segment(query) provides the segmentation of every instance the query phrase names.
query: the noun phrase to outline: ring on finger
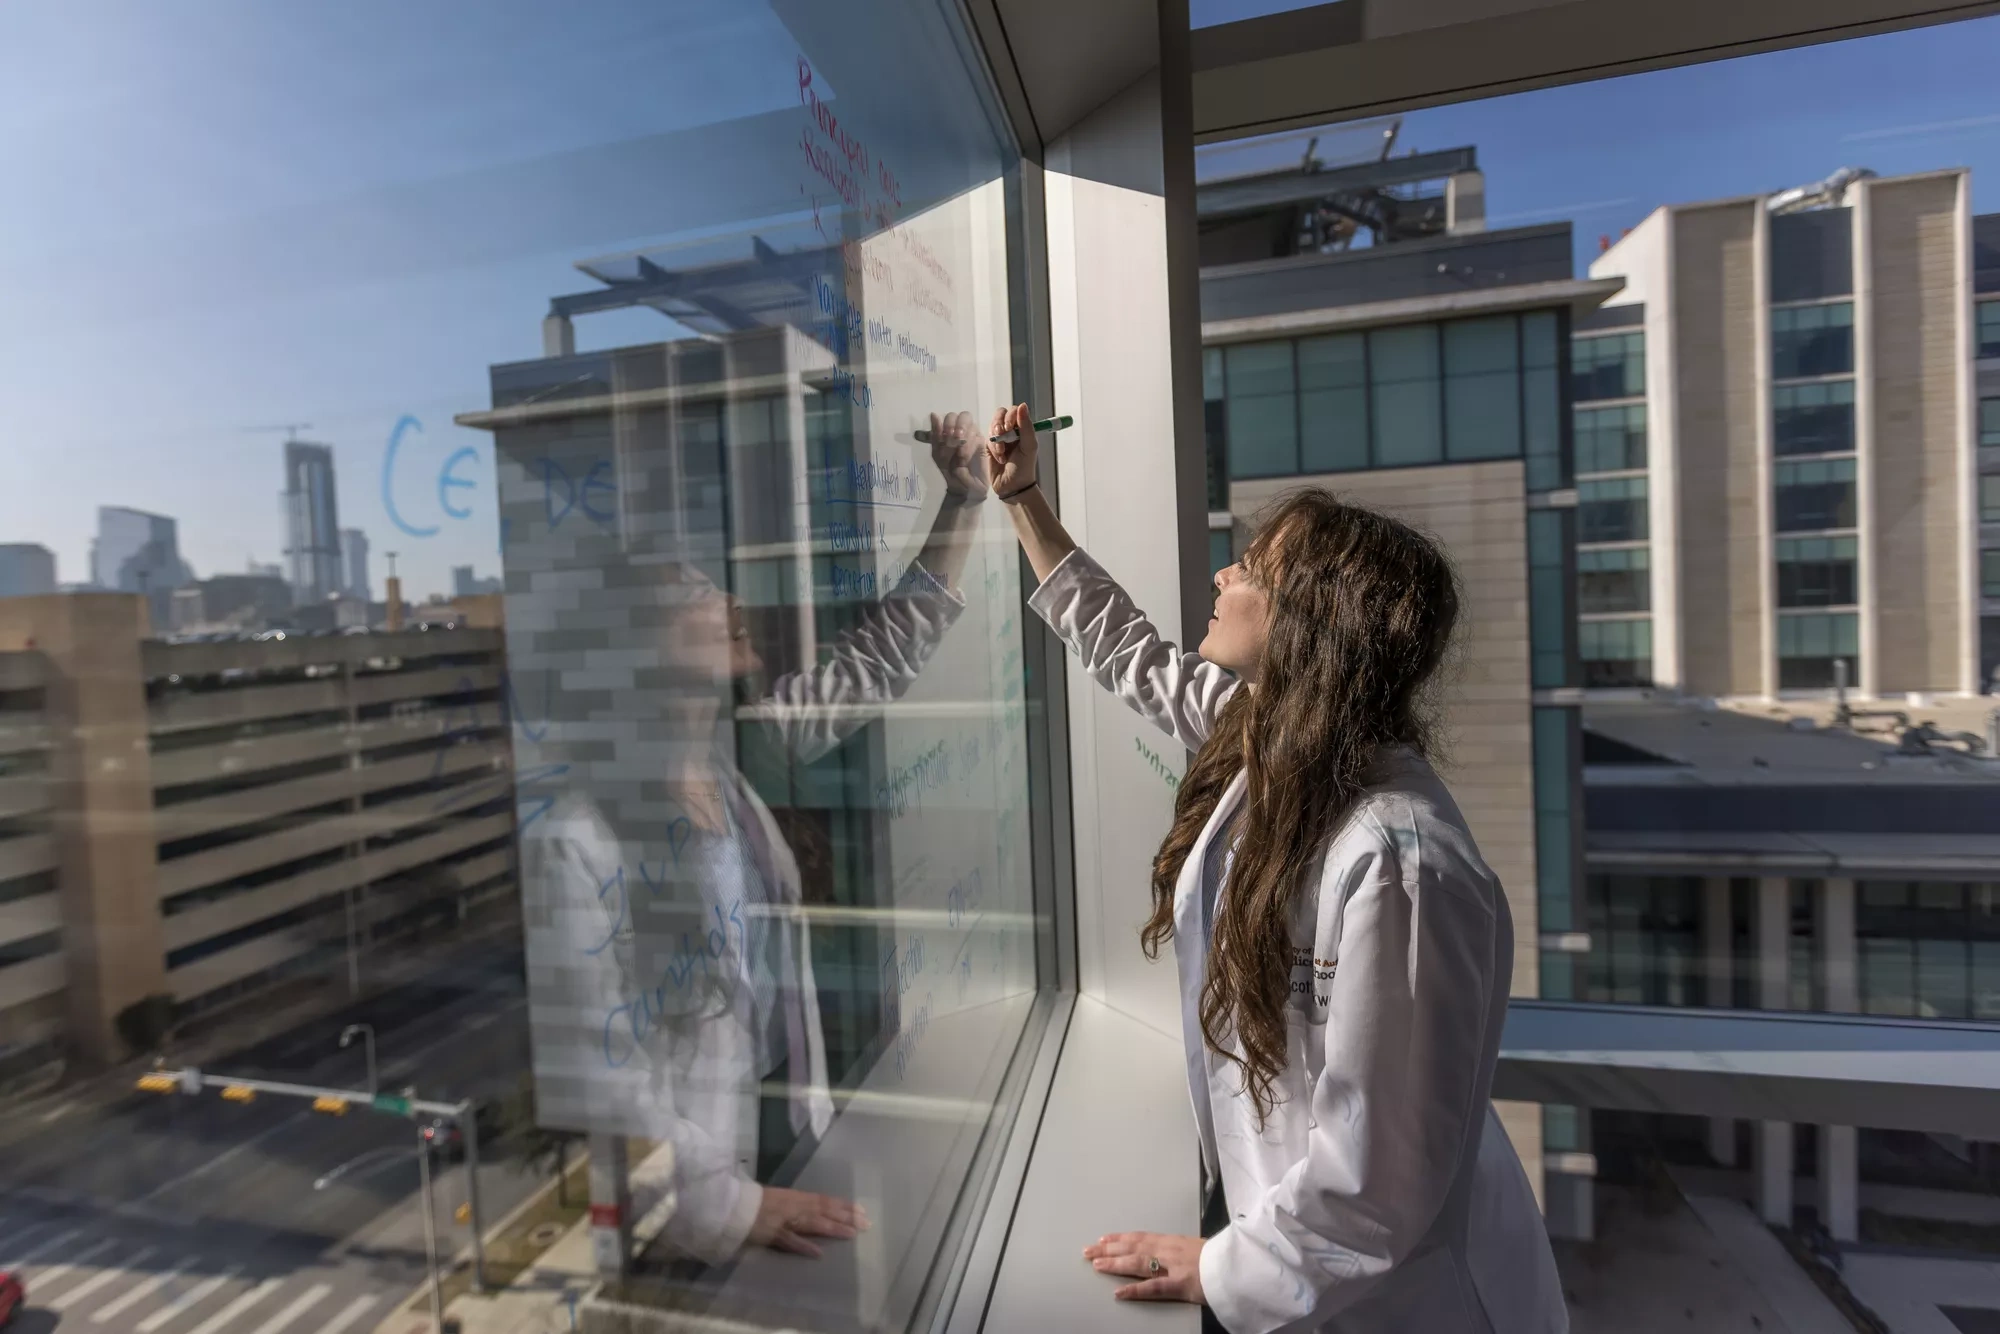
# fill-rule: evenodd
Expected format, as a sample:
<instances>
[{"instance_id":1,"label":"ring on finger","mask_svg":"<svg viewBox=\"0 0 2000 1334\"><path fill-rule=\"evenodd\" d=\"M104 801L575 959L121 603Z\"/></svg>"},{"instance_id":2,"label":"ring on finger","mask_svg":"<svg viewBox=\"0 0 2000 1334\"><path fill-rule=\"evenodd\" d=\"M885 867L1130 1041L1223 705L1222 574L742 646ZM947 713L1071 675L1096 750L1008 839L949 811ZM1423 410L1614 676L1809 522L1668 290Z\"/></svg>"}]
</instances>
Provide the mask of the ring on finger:
<instances>
[{"instance_id":1,"label":"ring on finger","mask_svg":"<svg viewBox=\"0 0 2000 1334\"><path fill-rule=\"evenodd\" d=\"M1157 1256L1147 1258L1147 1272L1151 1275L1157 1276L1165 1272L1166 1268Z\"/></svg>"}]
</instances>

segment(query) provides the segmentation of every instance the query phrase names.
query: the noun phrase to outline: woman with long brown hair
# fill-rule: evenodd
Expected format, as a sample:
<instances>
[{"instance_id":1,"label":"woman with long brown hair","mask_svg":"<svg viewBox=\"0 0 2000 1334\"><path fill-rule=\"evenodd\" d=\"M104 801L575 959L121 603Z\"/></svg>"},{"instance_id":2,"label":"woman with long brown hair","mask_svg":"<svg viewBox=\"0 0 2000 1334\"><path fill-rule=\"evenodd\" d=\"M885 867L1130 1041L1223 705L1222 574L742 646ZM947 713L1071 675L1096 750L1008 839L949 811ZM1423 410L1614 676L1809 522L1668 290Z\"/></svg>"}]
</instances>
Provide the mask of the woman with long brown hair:
<instances>
[{"instance_id":1,"label":"woman with long brown hair","mask_svg":"<svg viewBox=\"0 0 2000 1334\"><path fill-rule=\"evenodd\" d=\"M1153 864L1153 911L1140 936L1149 956L1171 943L1180 976L1188 1070L1208 1196L1202 1237L1113 1233L1083 1250L1098 1271L1130 1278L1117 1297L1203 1303L1206 1323L1240 1334L1317 1330L1484 1334L1566 1330L1568 1322L1546 1235L1524 1172L1490 1107L1489 1094L1511 979L1513 937L1506 897L1426 757L1433 740L1431 697L1460 609L1456 577L1439 545L1401 522L1308 488L1279 504L1241 561L1216 575L1216 612L1195 655L1166 644L1117 583L1070 540L1037 484L1037 446L1024 406L997 412L988 465L1041 585L1029 603L1080 656L1086 673L1196 755L1177 791L1174 825Z\"/></svg>"}]
</instances>

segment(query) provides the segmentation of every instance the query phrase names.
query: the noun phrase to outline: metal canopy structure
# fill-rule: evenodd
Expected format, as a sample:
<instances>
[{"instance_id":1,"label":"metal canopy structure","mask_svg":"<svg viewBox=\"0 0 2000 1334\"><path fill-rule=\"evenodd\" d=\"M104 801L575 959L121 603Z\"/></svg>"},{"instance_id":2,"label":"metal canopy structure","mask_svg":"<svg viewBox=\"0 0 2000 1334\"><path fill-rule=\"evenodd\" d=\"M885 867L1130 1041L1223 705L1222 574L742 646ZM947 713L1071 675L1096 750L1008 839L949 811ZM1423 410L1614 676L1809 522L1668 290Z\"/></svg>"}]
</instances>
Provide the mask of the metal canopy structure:
<instances>
[{"instance_id":1,"label":"metal canopy structure","mask_svg":"<svg viewBox=\"0 0 2000 1334\"><path fill-rule=\"evenodd\" d=\"M2000 1123L2000 1046L1990 1025L1859 1016L1598 1005L1517 999L1511 1003L1492 1093L1493 1097L1621 1110L1896 1129L1988 1139Z\"/></svg>"}]
</instances>

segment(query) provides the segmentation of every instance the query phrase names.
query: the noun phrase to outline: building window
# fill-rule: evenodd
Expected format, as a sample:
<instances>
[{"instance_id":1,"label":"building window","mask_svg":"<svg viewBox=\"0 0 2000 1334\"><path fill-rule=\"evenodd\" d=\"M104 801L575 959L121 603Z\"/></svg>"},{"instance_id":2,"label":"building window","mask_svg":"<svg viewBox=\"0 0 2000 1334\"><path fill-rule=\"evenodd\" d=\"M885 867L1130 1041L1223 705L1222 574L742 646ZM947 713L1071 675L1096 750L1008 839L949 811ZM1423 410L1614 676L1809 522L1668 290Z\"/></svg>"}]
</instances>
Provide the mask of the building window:
<instances>
[{"instance_id":1,"label":"building window","mask_svg":"<svg viewBox=\"0 0 2000 1334\"><path fill-rule=\"evenodd\" d=\"M1351 333L1300 339L1297 346L1301 463L1304 473L1335 472L1364 469L1369 466L1369 425L1367 343L1363 333Z\"/></svg>"},{"instance_id":2,"label":"building window","mask_svg":"<svg viewBox=\"0 0 2000 1334\"><path fill-rule=\"evenodd\" d=\"M1642 541L1649 536L1647 479L1642 477L1583 480L1579 482L1577 511L1578 541L1585 544Z\"/></svg>"},{"instance_id":3,"label":"building window","mask_svg":"<svg viewBox=\"0 0 2000 1334\"><path fill-rule=\"evenodd\" d=\"M1979 402L1979 446L2000 446L2000 397L1982 398Z\"/></svg>"},{"instance_id":4,"label":"building window","mask_svg":"<svg viewBox=\"0 0 2000 1334\"><path fill-rule=\"evenodd\" d=\"M1234 563L1232 529L1227 527L1209 529L1209 554L1212 575Z\"/></svg>"},{"instance_id":5,"label":"building window","mask_svg":"<svg viewBox=\"0 0 2000 1334\"><path fill-rule=\"evenodd\" d=\"M1556 312L1536 311L1520 316L1522 359L1522 412L1526 462L1526 488L1531 492L1551 491L1569 485L1571 471L1564 444L1560 388L1563 374L1561 360L1565 344Z\"/></svg>"},{"instance_id":6,"label":"building window","mask_svg":"<svg viewBox=\"0 0 2000 1334\"><path fill-rule=\"evenodd\" d=\"M1854 666L1858 656L1858 618L1853 613L1785 613L1778 616L1779 686L1784 689L1810 689L1834 686L1836 660L1848 663L1847 682L1856 681Z\"/></svg>"},{"instance_id":7,"label":"building window","mask_svg":"<svg viewBox=\"0 0 2000 1334\"><path fill-rule=\"evenodd\" d=\"M1989 548L1981 552L1981 596L1987 598L2000 598L2000 549Z\"/></svg>"},{"instance_id":8,"label":"building window","mask_svg":"<svg viewBox=\"0 0 2000 1334\"><path fill-rule=\"evenodd\" d=\"M1788 608L1855 606L1857 543L1853 536L1778 539L1776 546L1779 606Z\"/></svg>"},{"instance_id":9,"label":"building window","mask_svg":"<svg viewBox=\"0 0 2000 1334\"><path fill-rule=\"evenodd\" d=\"M1561 933L1575 929L1574 899L1580 849L1576 834L1572 785L1580 754L1579 712L1574 707L1540 706L1533 708L1533 791L1536 820L1536 848L1540 930Z\"/></svg>"},{"instance_id":10,"label":"building window","mask_svg":"<svg viewBox=\"0 0 2000 1334\"><path fill-rule=\"evenodd\" d=\"M1905 1017L1990 1020L2000 1016L2000 934L1993 913L2000 900L2000 886L1991 883L1866 881L1857 883L1856 934L1860 957L1860 1000L1864 1013Z\"/></svg>"},{"instance_id":11,"label":"building window","mask_svg":"<svg viewBox=\"0 0 2000 1334\"><path fill-rule=\"evenodd\" d=\"M1299 470L1293 343L1288 341L1229 345L1224 350L1226 385L1225 431L1228 445L1229 475L1232 479L1296 475Z\"/></svg>"},{"instance_id":12,"label":"building window","mask_svg":"<svg viewBox=\"0 0 2000 1334\"><path fill-rule=\"evenodd\" d=\"M1569 557L1574 548L1571 511L1560 509L1536 509L1528 514L1530 605L1531 683L1535 689L1550 689L1576 685L1576 676L1572 669Z\"/></svg>"},{"instance_id":13,"label":"building window","mask_svg":"<svg viewBox=\"0 0 2000 1334\"><path fill-rule=\"evenodd\" d=\"M1647 465L1647 425L1645 404L1574 409L1576 469L1579 474L1644 469Z\"/></svg>"},{"instance_id":14,"label":"building window","mask_svg":"<svg viewBox=\"0 0 2000 1334\"><path fill-rule=\"evenodd\" d=\"M1851 380L1819 383L1773 386L1772 394L1774 413L1773 451L1778 456L1809 454L1845 453L1854 451L1854 386Z\"/></svg>"},{"instance_id":15,"label":"building window","mask_svg":"<svg viewBox=\"0 0 2000 1334\"><path fill-rule=\"evenodd\" d=\"M1593 874L1586 877L1587 926L1592 940L1583 999L1592 1002L1684 1007L1706 1004L1700 933L1701 881L1691 877Z\"/></svg>"},{"instance_id":16,"label":"building window","mask_svg":"<svg viewBox=\"0 0 2000 1334\"><path fill-rule=\"evenodd\" d=\"M1229 468L1227 455L1226 406L1224 387L1223 353L1221 348L1205 348L1203 355L1204 430L1208 506L1211 511L1227 510Z\"/></svg>"},{"instance_id":17,"label":"building window","mask_svg":"<svg viewBox=\"0 0 2000 1334\"><path fill-rule=\"evenodd\" d=\"M1605 549L1584 549L1577 552L1579 607L1584 614L1630 613L1650 610L1650 553L1647 547Z\"/></svg>"},{"instance_id":18,"label":"building window","mask_svg":"<svg viewBox=\"0 0 2000 1334\"><path fill-rule=\"evenodd\" d=\"M1371 330L1368 335L1372 418L1377 465L1390 467L1437 462L1443 457L1438 328L1434 324Z\"/></svg>"},{"instance_id":19,"label":"building window","mask_svg":"<svg viewBox=\"0 0 2000 1334\"><path fill-rule=\"evenodd\" d=\"M2000 301L1982 301L1977 304L1977 324L1978 358L1984 358L2000 356Z\"/></svg>"},{"instance_id":20,"label":"building window","mask_svg":"<svg viewBox=\"0 0 2000 1334\"><path fill-rule=\"evenodd\" d=\"M1652 685L1652 642L1650 618L1625 620L1584 621L1579 625L1579 648L1586 687L1631 687Z\"/></svg>"},{"instance_id":21,"label":"building window","mask_svg":"<svg viewBox=\"0 0 2000 1334\"><path fill-rule=\"evenodd\" d=\"M1980 503L1980 522L1985 523L2000 523L2000 474L1985 474L1980 477L1979 493Z\"/></svg>"},{"instance_id":22,"label":"building window","mask_svg":"<svg viewBox=\"0 0 2000 1334\"><path fill-rule=\"evenodd\" d=\"M1853 303L1844 301L1825 304L1776 308L1771 311L1772 377L1781 380L1850 373L1853 369Z\"/></svg>"},{"instance_id":23,"label":"building window","mask_svg":"<svg viewBox=\"0 0 2000 1334\"><path fill-rule=\"evenodd\" d=\"M1454 462L1516 457L1521 454L1520 359L1517 322L1511 315L1453 321L1444 325L1444 384L1447 457Z\"/></svg>"},{"instance_id":24,"label":"building window","mask_svg":"<svg viewBox=\"0 0 2000 1334\"><path fill-rule=\"evenodd\" d=\"M1563 322L1557 312L1536 312L1205 348L1203 390L1210 508L1226 508L1230 480L1525 457L1528 489L1546 492L1567 485L1569 445L1560 397Z\"/></svg>"},{"instance_id":25,"label":"building window","mask_svg":"<svg viewBox=\"0 0 2000 1334\"><path fill-rule=\"evenodd\" d=\"M1852 528L1856 525L1855 463L1853 458L1781 461L1774 466L1775 530L1789 532Z\"/></svg>"},{"instance_id":26,"label":"building window","mask_svg":"<svg viewBox=\"0 0 2000 1334\"><path fill-rule=\"evenodd\" d=\"M1644 332L1627 332L1615 334L1582 336L1574 338L1572 348L1572 400L1583 401L1638 397L1645 393Z\"/></svg>"}]
</instances>

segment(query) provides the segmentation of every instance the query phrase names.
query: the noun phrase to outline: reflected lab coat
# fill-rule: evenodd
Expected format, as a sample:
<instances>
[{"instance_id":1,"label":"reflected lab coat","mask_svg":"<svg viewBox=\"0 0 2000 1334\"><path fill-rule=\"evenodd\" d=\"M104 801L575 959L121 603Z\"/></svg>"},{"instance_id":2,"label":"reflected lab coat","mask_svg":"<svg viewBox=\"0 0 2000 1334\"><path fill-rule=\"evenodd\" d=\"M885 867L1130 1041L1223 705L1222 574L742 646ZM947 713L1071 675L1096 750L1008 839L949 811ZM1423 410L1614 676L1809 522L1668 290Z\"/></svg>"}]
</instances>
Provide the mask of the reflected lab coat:
<instances>
[{"instance_id":1,"label":"reflected lab coat","mask_svg":"<svg viewBox=\"0 0 2000 1334\"><path fill-rule=\"evenodd\" d=\"M661 1147L630 1170L636 1232L710 1263L723 1263L743 1248L764 1191L751 1175L757 1155L761 1064L753 963L744 948L744 914L760 915L779 940L778 997L787 1038L791 1125L800 1134L823 1135L834 1114L798 864L766 802L718 749L714 775L742 814L744 843L757 847L759 902L729 902L730 887L701 876L652 887L642 869L626 866L626 848L585 787L566 792L522 834L524 879L561 905L542 957L584 963L590 1040L616 1068L592 1090L601 1112L619 1123L640 1124ZM908 690L966 603L914 562L898 589L865 609L859 624L839 637L823 664L776 678L766 696L747 711L802 765L824 756ZM713 926L725 943L721 958L692 972L689 987L661 985L663 956L684 929L701 938ZM652 927L639 925L649 909L657 913Z\"/></svg>"},{"instance_id":2,"label":"reflected lab coat","mask_svg":"<svg viewBox=\"0 0 2000 1334\"><path fill-rule=\"evenodd\" d=\"M1221 1178L1231 1222L1204 1246L1199 1267L1206 1301L1233 1334L1305 1331L1387 1334L1554 1334L1569 1325L1545 1229L1524 1171L1488 1101L1511 980L1513 937L1507 902L1447 791L1423 758L1401 748L1385 756L1377 776L1329 839L1291 919L1291 958L1273 961L1293 982L1285 1016L1290 1059L1273 1090L1281 1102L1261 1129L1236 1067L1208 1052L1197 1017L1207 958L1201 884L1213 840L1231 827L1244 795L1245 775L1237 773L1185 861L1174 893L1175 941L1189 1085L1206 1174ZM1080 550L1065 557L1029 602L1079 656L1087 674L1185 747L1198 749L1237 682L1228 672L1166 644L1117 583Z\"/></svg>"}]
</instances>

